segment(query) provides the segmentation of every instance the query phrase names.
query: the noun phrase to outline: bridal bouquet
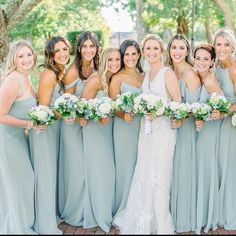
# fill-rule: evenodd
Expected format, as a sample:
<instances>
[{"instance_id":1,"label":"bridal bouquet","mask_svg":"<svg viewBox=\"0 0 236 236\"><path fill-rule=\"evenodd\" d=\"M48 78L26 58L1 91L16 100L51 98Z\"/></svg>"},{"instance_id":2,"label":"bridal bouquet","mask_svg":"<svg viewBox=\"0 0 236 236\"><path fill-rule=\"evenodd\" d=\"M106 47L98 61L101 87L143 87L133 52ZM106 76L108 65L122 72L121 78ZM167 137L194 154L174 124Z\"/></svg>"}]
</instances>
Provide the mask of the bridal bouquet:
<instances>
[{"instance_id":1,"label":"bridal bouquet","mask_svg":"<svg viewBox=\"0 0 236 236\"><path fill-rule=\"evenodd\" d=\"M232 124L235 128L236 126L236 113L234 113L232 117L232 121L231 119L232 123Z\"/></svg>"},{"instance_id":2,"label":"bridal bouquet","mask_svg":"<svg viewBox=\"0 0 236 236\"><path fill-rule=\"evenodd\" d=\"M138 115L146 117L145 118L145 134L150 134L152 131L151 125L152 119L157 117L158 116L162 116L165 110L166 103L164 99L154 94L148 93L149 94L143 93L134 98L134 113Z\"/></svg>"},{"instance_id":3,"label":"bridal bouquet","mask_svg":"<svg viewBox=\"0 0 236 236\"><path fill-rule=\"evenodd\" d=\"M53 124L57 119L54 115L54 114L51 109L47 106L41 105L39 105L32 108L31 109L28 114L31 119L35 125L47 125L49 126Z\"/></svg>"},{"instance_id":4,"label":"bridal bouquet","mask_svg":"<svg viewBox=\"0 0 236 236\"><path fill-rule=\"evenodd\" d=\"M200 120L207 121L211 120L210 115L212 109L210 105L203 103L195 102L191 104L191 112L193 116L194 116L196 120ZM200 131L200 129L197 129L197 131Z\"/></svg>"},{"instance_id":5,"label":"bridal bouquet","mask_svg":"<svg viewBox=\"0 0 236 236\"><path fill-rule=\"evenodd\" d=\"M214 109L219 110L219 111L224 113L228 113L230 105L230 103L225 97L214 92L214 94L213 92L207 102L207 104L211 106Z\"/></svg>"},{"instance_id":6,"label":"bridal bouquet","mask_svg":"<svg viewBox=\"0 0 236 236\"><path fill-rule=\"evenodd\" d=\"M110 116L114 114L116 106L116 103L111 98L107 97L102 97L98 98L90 99L88 102L88 108L91 112L88 116L88 118L94 120L95 122L102 118L105 118Z\"/></svg>"},{"instance_id":7,"label":"bridal bouquet","mask_svg":"<svg viewBox=\"0 0 236 236\"><path fill-rule=\"evenodd\" d=\"M64 94L58 98L56 100L54 104L54 108L56 112L57 112L64 118L70 117L74 118L76 117L76 113L78 98L74 95L68 94L70 93L66 93Z\"/></svg>"},{"instance_id":8,"label":"bridal bouquet","mask_svg":"<svg viewBox=\"0 0 236 236\"><path fill-rule=\"evenodd\" d=\"M164 115L171 118L178 120L176 121L181 121L181 120L189 117L189 113L191 112L191 105L188 103L182 103L171 101L165 109Z\"/></svg>"},{"instance_id":9,"label":"bridal bouquet","mask_svg":"<svg viewBox=\"0 0 236 236\"><path fill-rule=\"evenodd\" d=\"M129 113L133 112L134 102L134 98L138 96L137 95L136 93L127 92L117 96L116 103L116 107L117 109L127 113Z\"/></svg>"},{"instance_id":10,"label":"bridal bouquet","mask_svg":"<svg viewBox=\"0 0 236 236\"><path fill-rule=\"evenodd\" d=\"M91 104L89 107L89 103L86 99L82 98L79 98L77 104L76 113L76 117L78 117L82 118L82 117L88 120L89 120L92 115L92 109Z\"/></svg>"}]
</instances>

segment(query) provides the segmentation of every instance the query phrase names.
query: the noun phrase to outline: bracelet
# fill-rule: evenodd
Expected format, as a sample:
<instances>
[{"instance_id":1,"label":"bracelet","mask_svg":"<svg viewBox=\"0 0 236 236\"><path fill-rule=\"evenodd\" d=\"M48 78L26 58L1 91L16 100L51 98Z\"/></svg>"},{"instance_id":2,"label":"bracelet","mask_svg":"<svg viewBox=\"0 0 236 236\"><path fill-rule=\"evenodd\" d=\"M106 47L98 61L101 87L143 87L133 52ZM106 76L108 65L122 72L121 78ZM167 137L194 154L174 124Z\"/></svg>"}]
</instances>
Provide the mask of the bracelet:
<instances>
[{"instance_id":1,"label":"bracelet","mask_svg":"<svg viewBox=\"0 0 236 236\"><path fill-rule=\"evenodd\" d=\"M28 121L26 129L29 130L32 128L33 128L33 121Z\"/></svg>"}]
</instances>

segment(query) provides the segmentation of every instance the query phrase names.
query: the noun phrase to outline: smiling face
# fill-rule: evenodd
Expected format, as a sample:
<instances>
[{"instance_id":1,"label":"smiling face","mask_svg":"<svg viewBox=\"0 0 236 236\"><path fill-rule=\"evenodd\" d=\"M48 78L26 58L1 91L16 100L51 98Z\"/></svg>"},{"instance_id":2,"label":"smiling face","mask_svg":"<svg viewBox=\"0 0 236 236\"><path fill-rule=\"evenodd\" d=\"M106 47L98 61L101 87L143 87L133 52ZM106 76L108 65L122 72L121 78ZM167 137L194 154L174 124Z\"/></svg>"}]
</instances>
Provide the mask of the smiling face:
<instances>
[{"instance_id":1,"label":"smiling face","mask_svg":"<svg viewBox=\"0 0 236 236\"><path fill-rule=\"evenodd\" d=\"M113 74L117 73L120 69L121 65L121 56L119 51L114 51L110 53L107 60L107 68L108 72L109 72Z\"/></svg>"},{"instance_id":2,"label":"smiling face","mask_svg":"<svg viewBox=\"0 0 236 236\"><path fill-rule=\"evenodd\" d=\"M233 49L230 44L228 40L225 38L221 36L220 36L215 39L215 51L217 56L220 61L223 61L231 59L232 55Z\"/></svg>"},{"instance_id":3,"label":"smiling face","mask_svg":"<svg viewBox=\"0 0 236 236\"><path fill-rule=\"evenodd\" d=\"M136 67L136 66L138 62L138 58L139 60L140 55L137 50L135 46L130 46L126 49L123 60L125 66L129 68L131 68Z\"/></svg>"},{"instance_id":4,"label":"smiling face","mask_svg":"<svg viewBox=\"0 0 236 236\"><path fill-rule=\"evenodd\" d=\"M213 63L213 60L211 58L211 54L207 51L203 49L198 49L195 54L194 62L194 66L196 70L200 73L206 73L210 68Z\"/></svg>"},{"instance_id":5,"label":"smiling face","mask_svg":"<svg viewBox=\"0 0 236 236\"><path fill-rule=\"evenodd\" d=\"M179 40L177 39L173 41L170 48L170 56L174 64L175 63L180 63L184 61L185 61L185 59L188 54L188 50L186 45L184 41L183 40Z\"/></svg>"},{"instance_id":6,"label":"smiling face","mask_svg":"<svg viewBox=\"0 0 236 236\"><path fill-rule=\"evenodd\" d=\"M16 69L20 71L26 71L26 72L30 70L34 65L35 61L34 60L34 55L32 51L29 47L25 46L23 46L18 52L16 56L15 62L16 64Z\"/></svg>"},{"instance_id":7,"label":"smiling face","mask_svg":"<svg viewBox=\"0 0 236 236\"><path fill-rule=\"evenodd\" d=\"M55 60L56 64L61 65L66 65L68 62L70 57L70 53L69 48L63 41L59 41L61 42L57 42L54 46L54 62Z\"/></svg>"},{"instance_id":8,"label":"smiling face","mask_svg":"<svg viewBox=\"0 0 236 236\"><path fill-rule=\"evenodd\" d=\"M88 61L92 61L94 58L96 54L97 49L96 48L96 47L90 39L87 39L83 44L81 48L81 55L83 59L84 60Z\"/></svg>"},{"instance_id":9,"label":"smiling face","mask_svg":"<svg viewBox=\"0 0 236 236\"><path fill-rule=\"evenodd\" d=\"M146 59L147 59L150 64L159 62L161 58L162 50L160 43L156 40L154 39L150 39L146 41L144 46L143 49L143 54Z\"/></svg>"}]
</instances>

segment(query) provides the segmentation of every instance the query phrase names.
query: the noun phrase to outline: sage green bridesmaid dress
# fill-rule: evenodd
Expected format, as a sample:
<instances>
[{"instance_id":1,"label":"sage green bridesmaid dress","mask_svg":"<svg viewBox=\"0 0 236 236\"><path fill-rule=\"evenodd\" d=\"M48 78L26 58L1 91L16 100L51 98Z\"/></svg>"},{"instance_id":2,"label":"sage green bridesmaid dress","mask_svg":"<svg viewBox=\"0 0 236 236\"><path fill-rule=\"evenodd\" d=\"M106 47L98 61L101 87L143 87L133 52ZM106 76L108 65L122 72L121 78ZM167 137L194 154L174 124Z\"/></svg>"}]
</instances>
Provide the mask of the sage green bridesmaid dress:
<instances>
[{"instance_id":1,"label":"sage green bridesmaid dress","mask_svg":"<svg viewBox=\"0 0 236 236\"><path fill-rule=\"evenodd\" d=\"M236 230L236 186L236 147L235 143L236 137L236 129L232 125L231 120L233 115L231 114L223 120L221 127L220 133L219 150L219 160L218 158L219 166L219 222L219 226L223 227L227 230ZM229 75L228 68L224 69L218 66L216 70L216 76L220 83L222 89L225 96L231 103L231 104L235 104L236 102L235 88Z\"/></svg>"},{"instance_id":2,"label":"sage green bridesmaid dress","mask_svg":"<svg viewBox=\"0 0 236 236\"><path fill-rule=\"evenodd\" d=\"M219 147L220 127L223 120L213 120L208 122L204 122L202 129L198 133L197 137L196 160L196 167L197 189L197 222L196 233L200 234L202 227L206 234L210 229L216 230L218 226L219 212L219 190L218 188L219 184L218 163ZM200 102L206 103L210 95L203 84L200 97Z\"/></svg>"},{"instance_id":3,"label":"sage green bridesmaid dress","mask_svg":"<svg viewBox=\"0 0 236 236\"><path fill-rule=\"evenodd\" d=\"M115 184L115 202L113 212L115 218L118 213L125 208L132 180L137 159L139 130L140 130L140 117L136 116L133 121L129 123L125 121L121 118L117 117L114 118L113 135L114 150L115 162L116 175ZM139 88L133 86L123 82L122 81L120 91L121 89L121 94L128 92L131 92L140 94L142 90L141 87Z\"/></svg>"},{"instance_id":4,"label":"sage green bridesmaid dress","mask_svg":"<svg viewBox=\"0 0 236 236\"><path fill-rule=\"evenodd\" d=\"M83 145L82 128L79 123L75 121L72 125L62 121L61 124L60 147L59 160L59 205L61 216L65 221L67 223L74 226L83 226L84 210L84 197L85 189L84 166ZM74 86L76 86L74 95L79 96L81 93L84 86L84 82L80 79L77 79L70 84L65 87L66 90Z\"/></svg>"},{"instance_id":5,"label":"sage green bridesmaid dress","mask_svg":"<svg viewBox=\"0 0 236 236\"><path fill-rule=\"evenodd\" d=\"M112 137L112 121L110 120L109 124L105 125L98 123L100 122L89 121L87 125L83 129L84 157L85 167L84 165L85 177L85 185L84 208L84 219L83 228L90 228L98 226L105 232L109 232L111 226L112 220L112 213L114 201L115 185L115 174L114 155ZM101 90L97 92L96 97L108 96L107 94Z\"/></svg>"},{"instance_id":6,"label":"sage green bridesmaid dress","mask_svg":"<svg viewBox=\"0 0 236 236\"><path fill-rule=\"evenodd\" d=\"M176 233L177 232L182 232L195 231L196 227L196 138L197 134L195 125L195 121L193 117L191 117L184 123L181 126L177 131L176 143L173 164L172 188L171 189L171 212ZM183 80L179 80L181 90L182 98L182 102L188 103L192 103L198 101L200 95L201 87L195 90L189 90Z\"/></svg>"},{"instance_id":7,"label":"sage green bridesmaid dress","mask_svg":"<svg viewBox=\"0 0 236 236\"><path fill-rule=\"evenodd\" d=\"M24 128L15 127L1 124L0 127L0 184L1 188L0 193L0 234L34 234L36 233L33 228L35 218L34 213L34 174L30 159L29 144L28 139L25 134ZM32 97L25 98L27 99L15 101L10 110L9 114L20 119L30 119L27 114L32 107L36 105L36 99Z\"/></svg>"},{"instance_id":8,"label":"sage green bridesmaid dress","mask_svg":"<svg viewBox=\"0 0 236 236\"><path fill-rule=\"evenodd\" d=\"M57 207L57 179L59 146L60 124L59 120L53 124L45 130L38 133L34 130L31 130L30 135L30 144L32 163L34 171L35 177L35 220L34 229L40 234L62 234L57 225L58 224ZM54 88L49 107L53 107L54 103L57 98L61 96L60 91L60 86L58 82Z\"/></svg>"}]
</instances>

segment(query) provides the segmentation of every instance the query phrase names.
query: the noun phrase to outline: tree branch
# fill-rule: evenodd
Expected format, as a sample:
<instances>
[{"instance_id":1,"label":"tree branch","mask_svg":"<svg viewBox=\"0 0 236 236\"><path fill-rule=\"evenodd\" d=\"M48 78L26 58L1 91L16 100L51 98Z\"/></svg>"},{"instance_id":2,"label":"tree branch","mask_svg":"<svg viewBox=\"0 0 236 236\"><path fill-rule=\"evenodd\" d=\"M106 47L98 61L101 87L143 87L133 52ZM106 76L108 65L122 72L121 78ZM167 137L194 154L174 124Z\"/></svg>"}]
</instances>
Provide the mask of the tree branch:
<instances>
[{"instance_id":1,"label":"tree branch","mask_svg":"<svg viewBox=\"0 0 236 236\"><path fill-rule=\"evenodd\" d=\"M15 13L10 19L8 24L7 27L8 30L14 27L18 22L19 21L28 13L38 4L43 0L21 0L22 3Z\"/></svg>"}]
</instances>

